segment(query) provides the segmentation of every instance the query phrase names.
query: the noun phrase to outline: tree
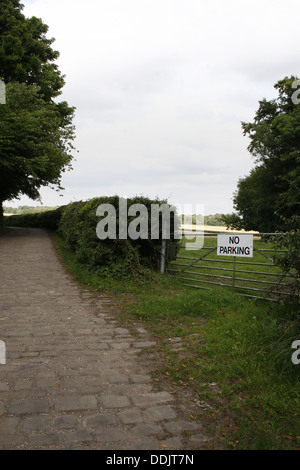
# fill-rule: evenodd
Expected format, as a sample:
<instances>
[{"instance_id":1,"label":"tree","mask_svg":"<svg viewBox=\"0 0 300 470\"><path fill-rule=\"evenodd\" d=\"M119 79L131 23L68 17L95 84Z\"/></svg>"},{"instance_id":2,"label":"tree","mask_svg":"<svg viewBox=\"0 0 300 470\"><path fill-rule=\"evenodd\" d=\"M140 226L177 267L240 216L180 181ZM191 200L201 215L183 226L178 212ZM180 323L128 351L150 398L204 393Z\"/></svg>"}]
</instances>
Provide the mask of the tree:
<instances>
[{"instance_id":1,"label":"tree","mask_svg":"<svg viewBox=\"0 0 300 470\"><path fill-rule=\"evenodd\" d=\"M75 108L70 107L66 101L58 102L57 98L62 92L65 80L54 61L58 58L59 53L51 48L54 39L47 39L48 26L36 17L26 18L22 13L22 6L19 0L1 0L0 9L0 77L6 83L6 105L0 105L0 219L1 217L3 201L18 198L22 193L36 200L39 196L39 189L43 186L49 185L61 189L61 174L67 169L71 168L72 152L73 148L72 143L75 137L73 122Z\"/></svg>"},{"instance_id":2,"label":"tree","mask_svg":"<svg viewBox=\"0 0 300 470\"><path fill-rule=\"evenodd\" d=\"M50 185L61 188L61 173L70 166L73 147L71 143L74 131L70 118L69 123L65 122L62 127L62 118L57 106L51 102L44 101L41 97L39 88L35 85L29 85L18 83L9 83L7 87L6 106L0 106L0 198L1 201L17 198L21 192L33 199L39 198L39 187Z\"/></svg>"},{"instance_id":3,"label":"tree","mask_svg":"<svg viewBox=\"0 0 300 470\"><path fill-rule=\"evenodd\" d=\"M59 52L51 48L54 38L49 39L45 36L49 28L39 19L35 17L27 18L22 14L23 5L21 5L19 0L1 0L0 9L0 77L7 83L16 81L21 83L34 84L40 86L40 92L45 100L49 101L53 98L60 95L62 89L65 83L64 78L58 68L54 61L59 57Z\"/></svg>"},{"instance_id":4,"label":"tree","mask_svg":"<svg viewBox=\"0 0 300 470\"><path fill-rule=\"evenodd\" d=\"M263 233L268 233L276 231L275 227L279 227L282 223L280 217L274 209L274 202L277 196L276 191L276 187L274 187L274 177L265 166L261 165L250 171L249 176L239 180L237 185L238 189L233 198L235 208L242 217L225 216L225 220L238 229L253 230L257 230Z\"/></svg>"},{"instance_id":5,"label":"tree","mask_svg":"<svg viewBox=\"0 0 300 470\"><path fill-rule=\"evenodd\" d=\"M300 215L300 106L295 98L295 83L298 83L297 78L293 76L277 82L274 87L278 92L278 98L270 101L263 99L260 103L253 122L249 123L242 122L243 133L250 138L249 151L255 159L255 166L247 177L239 180L238 187L233 200L237 213L226 218L227 225L234 225L238 228L252 229L264 232L274 232L280 230L290 230L294 228L295 216Z\"/></svg>"}]
</instances>

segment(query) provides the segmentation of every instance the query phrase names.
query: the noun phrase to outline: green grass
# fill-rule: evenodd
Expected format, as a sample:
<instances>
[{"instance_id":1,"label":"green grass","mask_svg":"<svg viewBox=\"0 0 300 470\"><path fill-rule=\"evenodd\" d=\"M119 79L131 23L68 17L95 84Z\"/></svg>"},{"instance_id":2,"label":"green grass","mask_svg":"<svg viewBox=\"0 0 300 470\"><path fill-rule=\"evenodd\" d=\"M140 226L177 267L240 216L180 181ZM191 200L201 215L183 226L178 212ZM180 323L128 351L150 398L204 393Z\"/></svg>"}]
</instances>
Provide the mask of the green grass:
<instances>
[{"instance_id":1,"label":"green grass","mask_svg":"<svg viewBox=\"0 0 300 470\"><path fill-rule=\"evenodd\" d=\"M270 450L295 449L300 448L299 391L300 365L294 365L291 360L291 343L300 337L299 322L293 308L271 302L254 300L243 297L229 289L215 287L210 290L193 289L182 285L176 278L146 271L144 277L119 281L108 277L103 278L78 263L59 238L54 238L63 261L76 280L92 290L105 292L113 297L120 307L120 319L128 324L138 320L153 333L159 346L158 350L161 360L155 374L156 381L168 380L175 391L191 392L198 405L196 419L203 421L215 437L213 446L228 449L266 449ZM181 338L180 349L175 351L173 338Z\"/></svg>"}]
</instances>

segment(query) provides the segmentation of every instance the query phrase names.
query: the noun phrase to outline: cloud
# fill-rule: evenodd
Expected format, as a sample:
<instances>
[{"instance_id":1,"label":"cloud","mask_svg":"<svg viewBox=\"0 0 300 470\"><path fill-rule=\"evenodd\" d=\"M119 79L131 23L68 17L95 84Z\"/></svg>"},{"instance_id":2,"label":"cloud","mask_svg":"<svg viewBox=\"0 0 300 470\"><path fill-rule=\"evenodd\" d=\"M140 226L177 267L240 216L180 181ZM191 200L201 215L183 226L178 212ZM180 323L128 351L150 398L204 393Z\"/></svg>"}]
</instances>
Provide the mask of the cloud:
<instances>
[{"instance_id":1,"label":"cloud","mask_svg":"<svg viewBox=\"0 0 300 470\"><path fill-rule=\"evenodd\" d=\"M49 36L57 39L52 46L60 52L59 68L66 76L66 84L62 98L77 108L75 121L77 132L76 145L79 151L73 171L64 175L62 184L67 188L62 199L48 190L42 191L44 204L61 203L103 195L117 194L124 195L143 194L150 197L170 197L170 203L204 204L206 212L232 212L232 196L239 178L247 175L254 163L247 149L248 142L242 134L241 121L252 120L260 99L275 97L273 85L286 75L297 74L298 54L297 36L299 11L298 0L274 1L264 0L210 0L108 0L23 0L25 16L39 16L49 27Z\"/></svg>"}]
</instances>

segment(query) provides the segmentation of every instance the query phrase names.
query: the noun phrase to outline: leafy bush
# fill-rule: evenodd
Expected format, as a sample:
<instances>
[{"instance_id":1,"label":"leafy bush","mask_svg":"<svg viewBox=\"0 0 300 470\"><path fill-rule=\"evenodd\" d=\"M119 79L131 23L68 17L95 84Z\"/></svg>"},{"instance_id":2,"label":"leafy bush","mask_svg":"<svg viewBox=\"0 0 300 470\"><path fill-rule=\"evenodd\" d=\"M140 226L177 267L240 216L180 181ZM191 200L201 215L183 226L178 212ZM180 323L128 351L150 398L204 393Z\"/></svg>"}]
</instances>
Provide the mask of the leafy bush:
<instances>
[{"instance_id":1,"label":"leafy bush","mask_svg":"<svg viewBox=\"0 0 300 470\"><path fill-rule=\"evenodd\" d=\"M286 274L290 273L294 274L293 282L292 280L291 286L296 297L297 295L299 302L300 284L300 230L295 230L278 236L275 241L275 242L279 250L281 248L286 248L287 252L283 254L277 253L275 257L275 262L282 270Z\"/></svg>"},{"instance_id":2,"label":"leafy bush","mask_svg":"<svg viewBox=\"0 0 300 470\"><path fill-rule=\"evenodd\" d=\"M161 248L161 223L160 226L160 237L156 240L152 240L150 235L151 217L148 217L148 239L121 239L118 237L120 225L119 210L119 196L105 197L95 198L85 202L76 202L69 205L64 210L59 226L58 233L75 253L78 261L96 270L102 275L108 275L113 277L124 278L131 275L136 276L140 274L146 269L158 269L160 264ZM101 240L97 237L96 228L101 218L96 215L97 207L102 204L110 204L115 208L116 214L116 239L108 239ZM151 200L144 197L137 197L126 200L128 208L134 204L142 204L148 209L148 215L151 215L151 204L165 204L165 201ZM174 240L174 225L171 219L171 239ZM128 217L128 225L136 217Z\"/></svg>"},{"instance_id":3,"label":"leafy bush","mask_svg":"<svg viewBox=\"0 0 300 470\"><path fill-rule=\"evenodd\" d=\"M290 288L291 287L294 294L294 298L299 308L300 280L300 228L296 227L299 226L299 220L297 217L297 224L295 224L295 229L285 233L279 234L277 236L273 237L273 241L277 250L275 254L275 262L281 269L283 273L287 274L291 273L294 277L290 284ZM288 250L282 253L278 250L283 249Z\"/></svg>"}]
</instances>

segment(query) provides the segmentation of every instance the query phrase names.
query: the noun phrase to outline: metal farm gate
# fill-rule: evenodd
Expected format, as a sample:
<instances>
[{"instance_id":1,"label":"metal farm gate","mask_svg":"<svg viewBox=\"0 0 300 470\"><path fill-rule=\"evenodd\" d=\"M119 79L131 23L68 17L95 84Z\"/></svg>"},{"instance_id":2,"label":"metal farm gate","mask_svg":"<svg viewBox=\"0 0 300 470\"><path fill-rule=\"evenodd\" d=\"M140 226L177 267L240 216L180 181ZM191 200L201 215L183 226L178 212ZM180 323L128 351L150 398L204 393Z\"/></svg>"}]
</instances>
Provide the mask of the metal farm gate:
<instances>
[{"instance_id":1,"label":"metal farm gate","mask_svg":"<svg viewBox=\"0 0 300 470\"><path fill-rule=\"evenodd\" d=\"M169 258L166 267L166 273L174 275L186 285L195 288L208 289L212 286L220 286L236 290L240 294L249 297L268 300L277 300L284 297L294 295L291 286L295 277L292 273L286 274L282 273L279 267L275 265L273 256L275 251L271 244L264 240L274 234L253 234L253 256L248 258L237 256L222 256L225 250L221 254L217 252L218 247L217 242L219 233L205 233L203 247L195 247L191 250L186 250L183 244L179 247L168 246ZM226 236L240 238L241 234L230 234ZM276 250L276 253L283 253L288 250Z\"/></svg>"}]
</instances>

